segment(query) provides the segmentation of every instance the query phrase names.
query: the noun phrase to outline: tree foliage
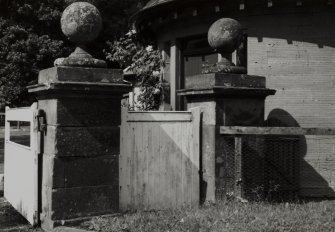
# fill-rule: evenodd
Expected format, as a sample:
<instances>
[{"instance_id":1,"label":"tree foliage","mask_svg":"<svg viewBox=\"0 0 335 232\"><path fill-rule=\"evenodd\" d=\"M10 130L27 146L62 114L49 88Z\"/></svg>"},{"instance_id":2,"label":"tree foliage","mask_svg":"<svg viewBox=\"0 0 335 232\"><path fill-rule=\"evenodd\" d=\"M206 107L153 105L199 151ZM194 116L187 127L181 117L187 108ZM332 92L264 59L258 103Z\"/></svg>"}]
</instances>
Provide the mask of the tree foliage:
<instances>
[{"instance_id":1,"label":"tree foliage","mask_svg":"<svg viewBox=\"0 0 335 232\"><path fill-rule=\"evenodd\" d=\"M161 69L164 64L159 50L155 49L153 45L146 45L140 42L134 31L130 31L124 36L119 39L112 42L107 42L108 47L105 51L107 60L118 63L121 68L126 69L134 74L141 89L141 92L137 99L140 104L137 106L142 110L156 110L159 108L161 101L163 88L162 86Z\"/></svg>"},{"instance_id":2,"label":"tree foliage","mask_svg":"<svg viewBox=\"0 0 335 232\"><path fill-rule=\"evenodd\" d=\"M63 11L67 5L71 4L75 0L0 0L0 109L3 104L15 106L24 105L31 101L27 96L26 86L37 82L38 72L42 69L52 67L55 59L60 57L67 56L73 51L74 45L67 41L63 35L60 28L60 18ZM126 32L129 28L128 19L145 1L131 0L88 0L92 3L100 10L104 21L104 29L98 39L88 46L92 54L99 58L105 58L102 52L106 45L105 41L115 39Z\"/></svg>"}]
</instances>

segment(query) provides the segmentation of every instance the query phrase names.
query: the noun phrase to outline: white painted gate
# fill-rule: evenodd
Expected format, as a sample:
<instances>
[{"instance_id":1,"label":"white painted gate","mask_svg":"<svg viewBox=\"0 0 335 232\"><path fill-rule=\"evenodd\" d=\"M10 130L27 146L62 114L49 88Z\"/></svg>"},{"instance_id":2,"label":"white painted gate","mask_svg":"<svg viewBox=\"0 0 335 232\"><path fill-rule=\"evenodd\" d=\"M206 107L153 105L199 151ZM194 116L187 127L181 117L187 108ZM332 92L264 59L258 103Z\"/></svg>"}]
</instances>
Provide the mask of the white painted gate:
<instances>
[{"instance_id":1,"label":"white painted gate","mask_svg":"<svg viewBox=\"0 0 335 232\"><path fill-rule=\"evenodd\" d=\"M38 170L37 131L37 105L35 102L31 107L25 108L6 108L5 144L4 191L4 196L18 212L20 212L32 225L36 225L38 222ZM24 145L18 143L13 139L18 132L11 131L10 123L15 121L26 122L30 123L29 133L30 131L30 147L28 143Z\"/></svg>"}]
</instances>

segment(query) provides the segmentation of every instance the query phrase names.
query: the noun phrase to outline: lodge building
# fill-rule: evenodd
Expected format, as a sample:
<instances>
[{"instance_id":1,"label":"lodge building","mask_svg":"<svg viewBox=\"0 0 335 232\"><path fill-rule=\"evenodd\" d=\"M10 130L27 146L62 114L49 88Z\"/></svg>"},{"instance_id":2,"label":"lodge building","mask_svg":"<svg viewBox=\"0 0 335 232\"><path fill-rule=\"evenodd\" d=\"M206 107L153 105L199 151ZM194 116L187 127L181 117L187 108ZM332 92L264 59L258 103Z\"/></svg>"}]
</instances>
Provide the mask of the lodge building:
<instances>
[{"instance_id":1,"label":"lodge building","mask_svg":"<svg viewBox=\"0 0 335 232\"><path fill-rule=\"evenodd\" d=\"M185 96L178 96L178 92L188 86L188 82L196 75L201 73L204 65L216 63L220 56L210 47L207 41L207 33L211 24L221 18L232 18L238 20L243 27L245 36L244 48L247 54L242 54L243 60L238 58L238 50L231 57L233 62L247 67L248 74L253 75L266 76L266 87L276 90L276 95L266 97L264 117L266 126L277 126L329 128L335 127L335 23L335 3L331 0L213 0L209 1L201 0L151 0L145 7L134 16L134 25L143 38L154 38L162 52L166 64L164 70L164 80L170 88L170 99L166 100L171 106L172 110L186 110ZM334 139L324 140L317 136L307 136L301 158L307 162L300 167L299 177L302 188L300 193L310 196L333 196L335 186L334 155ZM310 170L315 170L321 176L312 175Z\"/></svg>"}]
</instances>

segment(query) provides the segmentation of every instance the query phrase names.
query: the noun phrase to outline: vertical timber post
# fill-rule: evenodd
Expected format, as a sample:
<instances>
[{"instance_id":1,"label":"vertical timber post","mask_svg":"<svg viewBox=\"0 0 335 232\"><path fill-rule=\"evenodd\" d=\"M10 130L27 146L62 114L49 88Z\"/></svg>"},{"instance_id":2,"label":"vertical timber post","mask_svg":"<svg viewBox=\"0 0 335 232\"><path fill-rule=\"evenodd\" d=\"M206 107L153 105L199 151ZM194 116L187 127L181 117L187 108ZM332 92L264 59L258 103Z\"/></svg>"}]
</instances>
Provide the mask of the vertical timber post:
<instances>
[{"instance_id":1,"label":"vertical timber post","mask_svg":"<svg viewBox=\"0 0 335 232\"><path fill-rule=\"evenodd\" d=\"M236 135L235 138L235 178L234 193L236 198L242 198L243 192L242 167L242 136L240 135Z\"/></svg>"}]
</instances>

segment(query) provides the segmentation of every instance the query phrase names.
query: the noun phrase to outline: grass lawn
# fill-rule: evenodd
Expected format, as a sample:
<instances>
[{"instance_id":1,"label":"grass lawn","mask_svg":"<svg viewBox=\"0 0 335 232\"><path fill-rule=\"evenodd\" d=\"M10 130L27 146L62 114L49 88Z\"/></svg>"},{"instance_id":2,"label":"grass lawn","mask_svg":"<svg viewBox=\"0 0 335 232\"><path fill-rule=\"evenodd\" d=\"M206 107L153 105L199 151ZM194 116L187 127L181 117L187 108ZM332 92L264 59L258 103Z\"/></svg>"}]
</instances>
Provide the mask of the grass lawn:
<instances>
[{"instance_id":1,"label":"grass lawn","mask_svg":"<svg viewBox=\"0 0 335 232\"><path fill-rule=\"evenodd\" d=\"M283 203L279 204L261 203L247 203L223 202L209 206L204 206L199 209L185 209L176 211L142 212L137 212L114 216L102 217L97 217L88 222L81 224L82 228L97 231L104 231L108 232L119 231L135 232L146 231L152 232L161 231L191 231L218 231L216 232L226 231L295 231L307 232L312 231L318 232L325 231L335 231L335 201L323 201L321 202L297 203Z\"/></svg>"}]
</instances>

